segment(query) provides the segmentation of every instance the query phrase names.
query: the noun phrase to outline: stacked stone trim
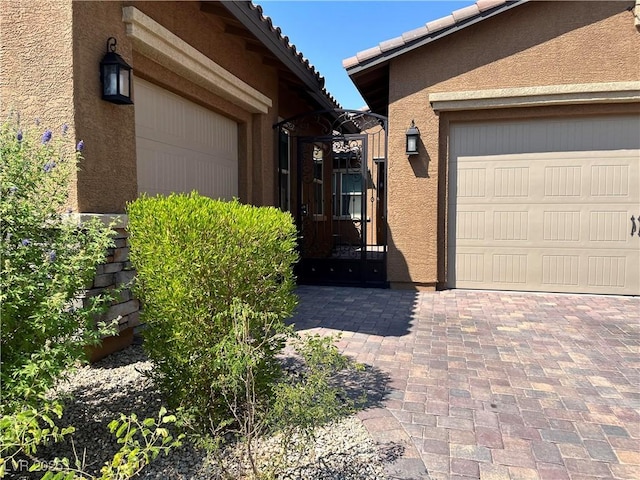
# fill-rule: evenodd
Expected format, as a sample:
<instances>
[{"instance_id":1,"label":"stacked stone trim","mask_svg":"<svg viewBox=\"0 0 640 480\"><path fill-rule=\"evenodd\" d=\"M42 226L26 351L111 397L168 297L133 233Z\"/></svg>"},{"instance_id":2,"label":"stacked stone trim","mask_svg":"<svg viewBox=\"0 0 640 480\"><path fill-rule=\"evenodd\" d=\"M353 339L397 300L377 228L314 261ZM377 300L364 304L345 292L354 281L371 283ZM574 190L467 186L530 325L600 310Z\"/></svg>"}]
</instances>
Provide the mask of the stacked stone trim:
<instances>
[{"instance_id":1,"label":"stacked stone trim","mask_svg":"<svg viewBox=\"0 0 640 480\"><path fill-rule=\"evenodd\" d=\"M116 236L114 237L115 247L109 249L106 263L97 266L96 275L91 286L87 291L87 296L93 296L118 287L121 291L104 316L105 321L118 318L119 332L140 325L139 314L140 305L138 300L133 298L130 286L135 276L135 271L129 259L129 253L128 232L123 228L115 228Z\"/></svg>"}]
</instances>

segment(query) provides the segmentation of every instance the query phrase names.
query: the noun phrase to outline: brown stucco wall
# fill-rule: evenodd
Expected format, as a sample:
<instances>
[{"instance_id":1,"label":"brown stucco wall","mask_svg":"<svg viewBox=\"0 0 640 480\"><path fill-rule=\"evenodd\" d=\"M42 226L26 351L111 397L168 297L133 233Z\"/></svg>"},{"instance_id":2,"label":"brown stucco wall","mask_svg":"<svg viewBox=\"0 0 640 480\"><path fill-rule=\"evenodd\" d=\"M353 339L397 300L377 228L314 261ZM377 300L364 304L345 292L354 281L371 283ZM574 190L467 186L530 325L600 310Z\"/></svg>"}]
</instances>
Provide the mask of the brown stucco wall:
<instances>
[{"instance_id":1,"label":"brown stucco wall","mask_svg":"<svg viewBox=\"0 0 640 480\"><path fill-rule=\"evenodd\" d=\"M72 208L82 213L124 213L127 202L137 197L135 138L135 106L114 105L103 101L100 94L99 64L106 51L107 37L117 37L117 52L133 67L134 75L156 84L238 122L239 194L241 200L258 205L271 205L276 202L275 133L272 127L280 119L314 109L300 91L279 81L278 68L264 63L261 55L246 49L244 39L226 32L222 19L200 10L200 2L165 2L42 0L35 9L29 2L10 1L2 2L2 46L0 52L2 57L1 110L4 116L11 110L19 110L24 121L41 120L41 125L55 129L66 122L70 127L69 136L85 142L84 159L72 187ZM122 19L122 7L132 5L174 33L228 71L271 99L274 106L265 114L255 114L193 83L133 49Z\"/></svg>"},{"instance_id":2,"label":"brown stucco wall","mask_svg":"<svg viewBox=\"0 0 640 480\"><path fill-rule=\"evenodd\" d=\"M67 135L73 140L75 134L74 125L73 85L74 81L72 63L72 34L71 21L72 11L71 0L43 0L35 7L32 2L0 1L0 113L3 122L13 112L19 114L21 125L26 129L34 129L38 131L50 128L55 135L60 135L62 124L66 123L70 126ZM76 195L75 188L71 188L71 206L76 207ZM39 119L39 127L34 124Z\"/></svg>"},{"instance_id":3,"label":"brown stucco wall","mask_svg":"<svg viewBox=\"0 0 640 480\"><path fill-rule=\"evenodd\" d=\"M450 121L487 120L503 117L526 118L533 116L571 115L624 112L635 107L620 105L526 108L436 115L427 100L430 93L566 84L632 81L640 80L640 63L637 54L640 48L640 36L625 2L541 2L524 4L392 60L390 67L389 134L389 184L388 211L390 243L388 277L392 284L399 286L405 283L427 287L444 286L446 281L446 191L448 125ZM421 132L420 154L409 159L404 153L405 133L413 118Z\"/></svg>"},{"instance_id":4,"label":"brown stucco wall","mask_svg":"<svg viewBox=\"0 0 640 480\"><path fill-rule=\"evenodd\" d=\"M272 126L277 120L278 77L276 69L263 64L260 55L246 51L242 39L224 32L224 25L218 18L200 10L200 2L74 2L74 33L75 75L77 79L76 104L79 136L85 139L87 161L79 175L78 188L78 201L81 212L123 213L127 201L133 200L137 195L135 146L135 106L112 105L100 99L99 90L98 65L105 51L106 39L114 35L118 41L118 52L133 68L135 76L152 82L239 122L239 194L242 201L260 205L275 202L274 148ZM176 74L133 49L122 21L122 7L132 5L174 33L227 70L272 99L274 105L267 114L253 114Z\"/></svg>"},{"instance_id":5,"label":"brown stucco wall","mask_svg":"<svg viewBox=\"0 0 640 480\"><path fill-rule=\"evenodd\" d=\"M133 65L131 45L126 36L122 20L122 2L95 2L73 1L73 40L75 91L73 100L76 112L75 122L78 136L85 141L84 161L78 175L78 208L80 212L99 213L123 213L127 201L134 200L137 194L135 151L135 127L134 106L112 104L102 100L99 73L99 64L106 51L107 38L114 36L117 40L117 52L128 63Z\"/></svg>"}]
</instances>

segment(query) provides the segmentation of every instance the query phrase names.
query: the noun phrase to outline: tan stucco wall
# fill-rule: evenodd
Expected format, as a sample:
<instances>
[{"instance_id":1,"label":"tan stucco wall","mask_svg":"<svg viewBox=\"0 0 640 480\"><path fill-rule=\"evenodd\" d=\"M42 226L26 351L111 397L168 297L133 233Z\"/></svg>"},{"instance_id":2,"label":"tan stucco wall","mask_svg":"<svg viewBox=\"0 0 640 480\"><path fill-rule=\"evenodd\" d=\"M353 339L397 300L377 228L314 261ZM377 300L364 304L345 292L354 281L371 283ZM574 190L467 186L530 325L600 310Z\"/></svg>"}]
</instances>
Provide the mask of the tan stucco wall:
<instances>
[{"instance_id":1,"label":"tan stucco wall","mask_svg":"<svg viewBox=\"0 0 640 480\"><path fill-rule=\"evenodd\" d=\"M446 192L448 121L485 120L507 116L511 118L527 118L531 116L566 115L624 112L634 108L627 105L555 107L465 112L437 115L428 102L429 93L565 84L634 81L640 80L640 36L625 2L532 2L508 11L394 59L390 66L389 142L389 186L388 211L390 242L388 278L396 286L406 282L424 286L444 286L446 279ZM421 132L420 154L408 160L404 153L405 133L413 118Z\"/></svg>"},{"instance_id":2,"label":"tan stucco wall","mask_svg":"<svg viewBox=\"0 0 640 480\"><path fill-rule=\"evenodd\" d=\"M221 19L200 10L200 2L164 2L42 0L35 9L31 2L2 1L1 49L2 71L0 108L4 117L12 110L20 111L23 121L32 122L38 116L42 125L56 129L66 122L70 127L69 134L76 142L81 139L85 142L84 160L73 186L72 207L80 212L123 213L127 202L137 197L135 138L135 91L133 91L134 106L115 105L102 101L100 92L99 64L106 51L107 37L117 37L117 52L133 67L134 75L159 85L238 122L239 194L242 201L259 205L276 203L275 133L272 127L279 120L311 109L300 93L282 86L278 77L278 69L264 63L261 54L246 50L244 38L227 33ZM253 113L171 71L135 49L122 21L123 6L135 7L235 76L270 99L272 106L266 114Z\"/></svg>"},{"instance_id":3,"label":"tan stucco wall","mask_svg":"<svg viewBox=\"0 0 640 480\"><path fill-rule=\"evenodd\" d=\"M61 134L61 128L64 123L69 124L68 138L74 140L74 107L72 99L74 81L72 63L72 34L71 21L72 11L71 0L41 0L34 9L34 3L16 0L0 1L0 113L3 123L11 112L19 113L21 125L26 129L34 129L39 132L49 127L55 135ZM71 206L76 208L76 192L72 187L71 196ZM40 125L36 126L36 118ZM70 140L70 145L76 143Z\"/></svg>"},{"instance_id":4,"label":"tan stucco wall","mask_svg":"<svg viewBox=\"0 0 640 480\"><path fill-rule=\"evenodd\" d=\"M200 11L200 2L74 2L74 49L76 56L75 68L77 81L76 104L79 135L85 139L87 162L79 177L79 205L81 211L106 212L122 212L127 202L137 196L135 146L135 106L110 105L100 99L97 66L105 51L105 42L110 35L118 39L118 53L133 67L134 75L157 84L234 120L239 123L239 192L241 200L256 204L272 204L275 198L272 125L277 122L277 96L278 84L276 70L263 64L260 55L245 51L243 39L224 33L224 24L217 17ZM228 71L273 100L274 107L266 114L253 114L178 75L133 49L122 21L122 7L132 5L175 34Z\"/></svg>"},{"instance_id":5,"label":"tan stucco wall","mask_svg":"<svg viewBox=\"0 0 640 480\"><path fill-rule=\"evenodd\" d=\"M84 162L78 176L78 207L80 212L113 213L124 213L126 202L135 198L137 194L135 159L135 127L134 106L112 104L102 100L98 65L106 52L106 42L109 37L117 38L117 52L128 64L133 64L131 46L125 34L120 2L93 2L73 1L73 19L74 33L73 40L75 89L74 100L76 112L75 122L78 136L85 141Z\"/></svg>"}]
</instances>

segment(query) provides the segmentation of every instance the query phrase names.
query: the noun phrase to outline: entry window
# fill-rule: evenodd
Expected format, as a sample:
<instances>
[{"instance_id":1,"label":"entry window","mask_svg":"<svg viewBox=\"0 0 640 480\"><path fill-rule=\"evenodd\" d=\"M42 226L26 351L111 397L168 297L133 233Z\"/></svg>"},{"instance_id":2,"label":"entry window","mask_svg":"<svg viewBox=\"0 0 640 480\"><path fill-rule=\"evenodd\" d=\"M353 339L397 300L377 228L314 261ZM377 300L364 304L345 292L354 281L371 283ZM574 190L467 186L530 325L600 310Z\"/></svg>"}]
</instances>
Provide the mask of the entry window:
<instances>
[{"instance_id":1,"label":"entry window","mask_svg":"<svg viewBox=\"0 0 640 480\"><path fill-rule=\"evenodd\" d=\"M316 216L324 216L324 193L323 189L324 159L323 151L321 147L314 145L313 160L313 191L315 206L314 212Z\"/></svg>"},{"instance_id":2,"label":"entry window","mask_svg":"<svg viewBox=\"0 0 640 480\"><path fill-rule=\"evenodd\" d=\"M361 220L362 216L362 175L359 173L349 173L345 171L335 171L333 175L333 183L332 187L333 195L334 216L343 219Z\"/></svg>"},{"instance_id":3,"label":"entry window","mask_svg":"<svg viewBox=\"0 0 640 480\"><path fill-rule=\"evenodd\" d=\"M281 210L286 211L290 211L290 195L291 189L290 178L290 163L291 159L290 138L289 133L283 130L280 132L279 143L279 205Z\"/></svg>"}]
</instances>

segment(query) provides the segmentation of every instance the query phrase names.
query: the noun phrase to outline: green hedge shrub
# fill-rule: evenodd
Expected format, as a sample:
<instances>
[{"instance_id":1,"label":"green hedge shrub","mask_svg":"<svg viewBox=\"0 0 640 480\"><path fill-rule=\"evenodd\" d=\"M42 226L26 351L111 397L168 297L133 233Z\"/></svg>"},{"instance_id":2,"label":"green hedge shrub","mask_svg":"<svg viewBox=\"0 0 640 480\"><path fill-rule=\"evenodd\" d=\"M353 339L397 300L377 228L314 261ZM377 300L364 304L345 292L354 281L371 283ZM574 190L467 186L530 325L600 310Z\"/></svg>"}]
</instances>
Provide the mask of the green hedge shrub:
<instances>
[{"instance_id":1,"label":"green hedge shrub","mask_svg":"<svg viewBox=\"0 0 640 480\"><path fill-rule=\"evenodd\" d=\"M190 409L207 430L223 422L233 422L235 412L230 412L230 406L239 404L229 398L230 392L238 398L246 396L246 389L238 379L246 373L249 361L255 395L259 398L270 398L282 370L276 356L282 349L290 331L283 322L291 315L295 306L293 263L297 260L295 227L289 215L271 207L254 207L234 202L222 202L193 193L140 198L128 206L131 259L138 273L134 289L143 306L142 319L146 324L144 346L154 365L153 378L172 406ZM243 352L244 345L224 340L238 337L237 325L243 325L242 338L253 346L249 358ZM238 358L237 365L220 359Z\"/></svg>"}]
</instances>

